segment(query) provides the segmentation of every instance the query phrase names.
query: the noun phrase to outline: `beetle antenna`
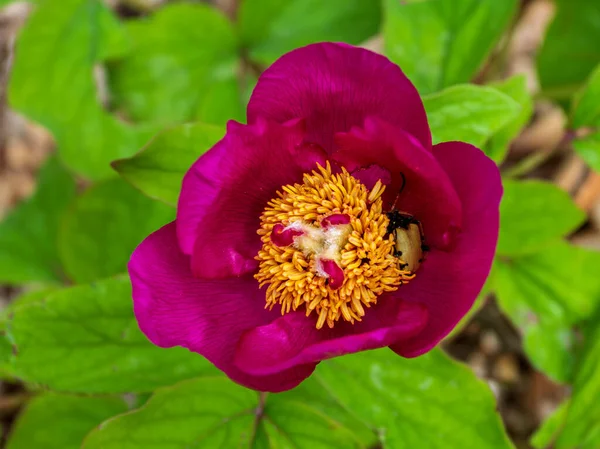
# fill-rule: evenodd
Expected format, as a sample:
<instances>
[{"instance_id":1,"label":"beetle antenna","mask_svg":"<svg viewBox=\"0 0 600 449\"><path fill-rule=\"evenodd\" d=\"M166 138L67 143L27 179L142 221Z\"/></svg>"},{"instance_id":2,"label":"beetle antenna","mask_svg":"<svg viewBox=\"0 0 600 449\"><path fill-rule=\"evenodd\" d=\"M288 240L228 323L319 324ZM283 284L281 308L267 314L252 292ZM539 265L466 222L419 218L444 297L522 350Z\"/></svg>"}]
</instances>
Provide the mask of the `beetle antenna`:
<instances>
[{"instance_id":1,"label":"beetle antenna","mask_svg":"<svg viewBox=\"0 0 600 449\"><path fill-rule=\"evenodd\" d=\"M406 179L404 174L402 173L404 172L400 172L400 175L402 179L402 183L400 188L396 196L392 205L391 211L393 211L397 210L396 208L396 204L400 196L406 185Z\"/></svg>"}]
</instances>

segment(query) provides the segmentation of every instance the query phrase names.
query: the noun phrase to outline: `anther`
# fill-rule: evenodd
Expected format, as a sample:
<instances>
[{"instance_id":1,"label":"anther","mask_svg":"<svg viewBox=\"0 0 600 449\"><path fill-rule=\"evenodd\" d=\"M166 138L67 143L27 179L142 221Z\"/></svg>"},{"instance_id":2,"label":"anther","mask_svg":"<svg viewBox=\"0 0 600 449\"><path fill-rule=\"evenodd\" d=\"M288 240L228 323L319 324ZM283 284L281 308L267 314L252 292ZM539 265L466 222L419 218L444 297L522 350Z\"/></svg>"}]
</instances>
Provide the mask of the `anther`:
<instances>
[{"instance_id":1,"label":"anther","mask_svg":"<svg viewBox=\"0 0 600 449\"><path fill-rule=\"evenodd\" d=\"M265 296L267 309L280 306L282 315L304 307L306 315L316 314L315 325L319 329L326 325L331 328L339 319L352 323L360 321L370 307L375 304L382 293L396 290L415 276L402 265L404 261L394 255L396 241L387 229L391 218L382 211L382 197L385 187L380 181L370 189L343 169L335 175L328 164L303 176L303 183L283 186L275 198L269 201L261 217L261 227L258 231L263 245L256 258L259 262L259 270L255 276L261 288L266 287Z\"/></svg>"}]
</instances>

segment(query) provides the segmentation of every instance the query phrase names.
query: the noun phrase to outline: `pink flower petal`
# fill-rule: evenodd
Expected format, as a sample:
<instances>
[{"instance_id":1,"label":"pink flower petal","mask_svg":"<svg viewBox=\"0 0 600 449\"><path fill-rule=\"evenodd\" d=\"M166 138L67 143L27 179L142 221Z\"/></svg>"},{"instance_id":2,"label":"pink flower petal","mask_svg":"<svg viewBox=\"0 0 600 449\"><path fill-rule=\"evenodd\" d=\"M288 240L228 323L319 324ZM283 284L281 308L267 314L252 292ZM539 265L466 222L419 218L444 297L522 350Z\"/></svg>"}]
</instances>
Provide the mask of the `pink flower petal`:
<instances>
[{"instance_id":1,"label":"pink flower petal","mask_svg":"<svg viewBox=\"0 0 600 449\"><path fill-rule=\"evenodd\" d=\"M345 277L343 269L333 260L327 259L318 259L317 262L318 272L322 272L325 273L328 279L328 285L331 290L338 290L342 285L344 281Z\"/></svg>"},{"instance_id":2,"label":"pink flower petal","mask_svg":"<svg viewBox=\"0 0 600 449\"><path fill-rule=\"evenodd\" d=\"M321 225L324 229L328 229L335 226L349 224L351 220L350 216L347 214L332 214L322 219Z\"/></svg>"},{"instance_id":3,"label":"pink flower petal","mask_svg":"<svg viewBox=\"0 0 600 449\"><path fill-rule=\"evenodd\" d=\"M431 136L422 102L415 88L399 68L385 57L364 49L343 44L329 43L319 43L297 49L283 56L262 74L252 95L247 110L248 123L255 123L259 117L266 117L281 123L294 118L305 118L307 122L308 140L322 145L330 154L333 150L333 133L347 131L353 126L362 125L366 116L376 116L415 136L424 148L431 149Z\"/></svg>"},{"instance_id":4,"label":"pink flower petal","mask_svg":"<svg viewBox=\"0 0 600 449\"><path fill-rule=\"evenodd\" d=\"M376 164L387 169L391 175L391 181L384 194L384 206L388 211L394 204L400 211L412 214L422 223L427 245L445 248L452 243L448 236L453 229L460 228L462 219L461 203L450 179L431 152L424 150L414 137L376 118L370 117L365 120L363 128L355 127L347 133L338 133L335 138L338 150L331 156L350 171Z\"/></svg>"},{"instance_id":5,"label":"pink flower petal","mask_svg":"<svg viewBox=\"0 0 600 449\"><path fill-rule=\"evenodd\" d=\"M134 311L141 329L154 344L163 347L182 346L202 355L236 382L253 389L276 392L293 388L312 373L316 363L302 365L267 376L254 376L243 372L234 366L233 359L236 345L243 333L256 327L268 324L280 315L276 312L269 312L264 309L264 292L259 291L257 282L250 276L235 279L217 280L199 280L194 278L189 269L189 257L181 253L176 236L175 223L170 223L150 236L140 244L133 254L128 267L133 289Z\"/></svg>"},{"instance_id":6,"label":"pink flower petal","mask_svg":"<svg viewBox=\"0 0 600 449\"><path fill-rule=\"evenodd\" d=\"M415 335L423 329L427 321L427 309L419 304L401 302L386 295L381 297L379 303L367 311L363 321L353 325L347 322L338 322L332 330L326 327L318 330L315 328L316 316L306 317L303 312L295 312L284 315L270 324L256 328L244 334L239 344L235 357L235 364L245 372L257 375L268 375L345 354L387 346Z\"/></svg>"},{"instance_id":7,"label":"pink flower petal","mask_svg":"<svg viewBox=\"0 0 600 449\"><path fill-rule=\"evenodd\" d=\"M256 269L258 263L253 259L262 245L256 232L260 224L260 216L267 203L283 185L301 181L304 173L316 169L316 163L325 164L325 154L317 147L306 148L302 144L304 137L304 124L297 120L281 125L260 120L256 124L249 126L229 122L226 137L195 163L184 177L177 213L177 232L182 251L192 255L192 270L195 276L208 279L242 275Z\"/></svg>"},{"instance_id":8,"label":"pink flower petal","mask_svg":"<svg viewBox=\"0 0 600 449\"><path fill-rule=\"evenodd\" d=\"M428 253L426 260L421 266L414 280L400 288L396 293L405 300L425 304L429 310L429 322L423 331L412 339L392 346L393 350L406 357L418 356L428 351L450 332L471 307L482 288L489 273L495 252L499 226L499 205L502 194L501 178L498 169L494 163L478 149L468 144L459 142L450 142L435 145L433 153L450 177L461 200L463 208L463 228L452 251L446 252L435 249Z\"/></svg>"},{"instance_id":9,"label":"pink flower petal","mask_svg":"<svg viewBox=\"0 0 600 449\"><path fill-rule=\"evenodd\" d=\"M304 234L304 232L300 230L292 228L286 228L283 224L279 223L273 227L271 236L271 240L274 245L280 247L292 245L294 243L294 239Z\"/></svg>"},{"instance_id":10,"label":"pink flower petal","mask_svg":"<svg viewBox=\"0 0 600 449\"><path fill-rule=\"evenodd\" d=\"M352 176L360 181L370 190L375 186L378 181L387 186L391 185L392 179L391 174L387 169L382 167L378 165L370 165L368 166L359 168L351 172Z\"/></svg>"}]
</instances>

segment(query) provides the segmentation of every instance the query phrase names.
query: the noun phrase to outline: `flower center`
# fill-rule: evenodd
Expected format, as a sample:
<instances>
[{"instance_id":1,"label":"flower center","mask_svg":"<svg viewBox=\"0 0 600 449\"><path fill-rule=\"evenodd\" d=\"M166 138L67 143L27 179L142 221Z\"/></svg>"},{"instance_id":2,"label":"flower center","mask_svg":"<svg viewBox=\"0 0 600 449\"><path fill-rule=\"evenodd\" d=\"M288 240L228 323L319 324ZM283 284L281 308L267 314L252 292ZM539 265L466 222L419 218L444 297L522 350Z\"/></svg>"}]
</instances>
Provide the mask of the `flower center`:
<instances>
[{"instance_id":1,"label":"flower center","mask_svg":"<svg viewBox=\"0 0 600 449\"><path fill-rule=\"evenodd\" d=\"M256 258L259 262L259 271L255 276L261 287L268 285L266 292L266 307L270 309L279 303L282 314L305 307L307 317L314 311L318 317L316 326L319 330L326 323L331 329L340 318L353 323L365 316L365 309L376 303L382 293L396 290L415 276L398 251L395 233L389 231L390 219L382 210L382 194L385 188L379 181L370 191L343 168L341 174L333 174L328 162L325 168L318 165L318 170L304 175L303 184L286 185L268 204L261 217L260 235L263 245Z\"/></svg>"}]
</instances>

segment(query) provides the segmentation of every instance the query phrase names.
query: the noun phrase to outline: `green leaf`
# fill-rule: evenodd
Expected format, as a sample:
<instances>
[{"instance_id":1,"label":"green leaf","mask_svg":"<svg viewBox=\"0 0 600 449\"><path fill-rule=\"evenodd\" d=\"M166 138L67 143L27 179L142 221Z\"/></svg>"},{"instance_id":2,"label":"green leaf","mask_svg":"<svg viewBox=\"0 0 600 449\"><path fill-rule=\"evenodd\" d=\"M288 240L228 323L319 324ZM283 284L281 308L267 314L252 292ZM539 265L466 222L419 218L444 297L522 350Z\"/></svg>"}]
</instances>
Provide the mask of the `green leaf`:
<instances>
[{"instance_id":1,"label":"green leaf","mask_svg":"<svg viewBox=\"0 0 600 449\"><path fill-rule=\"evenodd\" d=\"M600 47L596 44L600 39L600 3L596 1L582 0L557 0L557 9L554 21L550 26L537 60L539 80L545 93L559 99L569 99L585 80L600 61Z\"/></svg>"},{"instance_id":2,"label":"green leaf","mask_svg":"<svg viewBox=\"0 0 600 449\"><path fill-rule=\"evenodd\" d=\"M479 449L512 448L503 428L495 409L495 400L487 385L477 379L469 368L451 360L437 349L415 359L404 359L386 350L370 351L334 359L320 365L316 373L324 390L336 398L341 405L378 431L386 448L410 448Z\"/></svg>"},{"instance_id":3,"label":"green leaf","mask_svg":"<svg viewBox=\"0 0 600 449\"><path fill-rule=\"evenodd\" d=\"M0 8L2 8L12 3L16 3L24 0L0 0ZM39 3L45 0L26 0L27 2L28 3L35 4Z\"/></svg>"},{"instance_id":4,"label":"green leaf","mask_svg":"<svg viewBox=\"0 0 600 449\"><path fill-rule=\"evenodd\" d=\"M13 3L14 3L19 0L0 0L0 8L2 8L7 5Z\"/></svg>"},{"instance_id":5,"label":"green leaf","mask_svg":"<svg viewBox=\"0 0 600 449\"><path fill-rule=\"evenodd\" d=\"M60 165L55 158L51 158L42 169L39 175L37 191L30 199L19 205L0 224L0 281L8 283L22 283L35 281L46 282L60 282L64 277L58 253L57 242L57 236L61 216L75 195L75 184L73 178Z\"/></svg>"},{"instance_id":6,"label":"green leaf","mask_svg":"<svg viewBox=\"0 0 600 449\"><path fill-rule=\"evenodd\" d=\"M7 331L7 326L15 310L30 303L36 303L41 301L51 293L59 289L59 287L53 286L45 286L42 288L26 292L20 295L9 303L7 306L0 311L0 376L13 379L15 376L14 362L16 353L16 346L13 345L12 337Z\"/></svg>"},{"instance_id":7,"label":"green leaf","mask_svg":"<svg viewBox=\"0 0 600 449\"><path fill-rule=\"evenodd\" d=\"M600 264L600 253L573 246L562 241L533 254L516 257L509 260L498 260L494 266L492 285L502 309L524 333L524 347L533 364L555 380L566 382L570 380L574 363L574 350L575 336L572 330L573 326L589 318L600 301L600 279L597 274L597 268Z\"/></svg>"},{"instance_id":8,"label":"green leaf","mask_svg":"<svg viewBox=\"0 0 600 449\"><path fill-rule=\"evenodd\" d=\"M15 375L14 363L16 348L13 344L11 337L7 332L7 324L15 310L22 306L32 303L38 302L42 300L51 293L59 288L55 286L44 286L43 288L31 290L20 295L9 303L7 306L0 311L0 376L7 378L14 379Z\"/></svg>"},{"instance_id":9,"label":"green leaf","mask_svg":"<svg viewBox=\"0 0 600 449\"><path fill-rule=\"evenodd\" d=\"M528 122L533 112L533 100L528 91L527 86L527 78L523 75L516 75L504 81L490 84L492 87L509 96L521 106L520 112L500 130L494 134L488 142L485 149L486 154L496 162L501 163L505 157L509 149L510 144Z\"/></svg>"},{"instance_id":10,"label":"green leaf","mask_svg":"<svg viewBox=\"0 0 600 449\"><path fill-rule=\"evenodd\" d=\"M232 447L271 448L365 448L354 437L353 431L319 411L316 405L299 399L288 399L287 394L269 395L263 408L259 406L259 394L239 386L222 376L202 378L184 382L172 387L161 389L140 409L112 420L90 434L83 445L83 449L167 449Z\"/></svg>"},{"instance_id":11,"label":"green leaf","mask_svg":"<svg viewBox=\"0 0 600 449\"><path fill-rule=\"evenodd\" d=\"M350 410L339 403L337 398L326 390L318 374L314 374L297 387L292 390L283 393L268 396L267 405L272 415L287 415L286 420L290 421L284 426L290 428L292 425L291 420L297 420L296 416L301 413L290 411L295 408L299 410L310 410L315 417L321 415L329 418L332 425L330 430L345 433L344 429L351 429L355 441L360 443L357 447L374 448L380 442L379 431L371 427ZM329 362L322 362L320 367ZM315 424L317 428L323 424ZM316 373L321 369L318 367ZM286 409L290 410L284 413Z\"/></svg>"},{"instance_id":12,"label":"green leaf","mask_svg":"<svg viewBox=\"0 0 600 449\"><path fill-rule=\"evenodd\" d=\"M531 363L538 369L550 378L561 383L568 383L572 378L575 361L576 337L571 326L564 323L556 323L550 322L526 327L523 338L523 343L524 349ZM532 316L532 322L536 318Z\"/></svg>"},{"instance_id":13,"label":"green leaf","mask_svg":"<svg viewBox=\"0 0 600 449\"><path fill-rule=\"evenodd\" d=\"M66 392L97 393L146 392L165 385L170 385L178 381L214 371L213 366L203 358L182 348L163 349L152 345L139 330L132 310L131 287L128 279L118 278L56 291L37 301L30 301L14 310L7 324L7 334L17 350L13 365L16 376L27 382L41 385L54 390Z\"/></svg>"},{"instance_id":14,"label":"green leaf","mask_svg":"<svg viewBox=\"0 0 600 449\"><path fill-rule=\"evenodd\" d=\"M79 283L89 282L124 272L132 252L145 237L165 224L173 220L175 216L174 209L162 203L149 199L120 178L114 178L94 185L76 199L64 217L59 235L59 245L60 255L68 277Z\"/></svg>"},{"instance_id":15,"label":"green leaf","mask_svg":"<svg viewBox=\"0 0 600 449\"><path fill-rule=\"evenodd\" d=\"M438 93L422 97L427 114L434 144L442 142L456 140L470 143L476 146L482 146L488 138L501 129L519 114L521 107L515 100L494 88L471 85L461 85L448 88Z\"/></svg>"},{"instance_id":16,"label":"green leaf","mask_svg":"<svg viewBox=\"0 0 600 449\"><path fill-rule=\"evenodd\" d=\"M149 127L136 129L123 123L106 112L98 102L93 72L102 57L115 54L117 43L122 41L123 36L113 34L119 30L115 19L100 0L63 0L58 8L53 1L42 2L34 11L19 36L9 88L9 100L12 107L48 128L54 134L61 159L74 171L88 178L99 179L111 174L110 161L130 156L146 142L155 130Z\"/></svg>"},{"instance_id":17,"label":"green leaf","mask_svg":"<svg viewBox=\"0 0 600 449\"><path fill-rule=\"evenodd\" d=\"M573 231L585 221L585 213L577 208L567 193L551 183L539 181L516 181L504 180L504 194L500 207L500 218L501 222L497 254L510 256L534 252L563 237Z\"/></svg>"},{"instance_id":18,"label":"green leaf","mask_svg":"<svg viewBox=\"0 0 600 449\"><path fill-rule=\"evenodd\" d=\"M597 132L575 140L572 143L575 150L591 168L597 171L600 171L600 132Z\"/></svg>"},{"instance_id":19,"label":"green leaf","mask_svg":"<svg viewBox=\"0 0 600 449\"><path fill-rule=\"evenodd\" d=\"M537 449L545 449L551 446L552 442L553 442L563 426L568 411L569 401L565 401L548 417L536 431L530 440L530 444Z\"/></svg>"},{"instance_id":20,"label":"green leaf","mask_svg":"<svg viewBox=\"0 0 600 449\"><path fill-rule=\"evenodd\" d=\"M400 66L422 94L432 93L449 86L470 81L481 67L490 52L505 30L516 10L518 1L512 0L412 0L406 1L384 0L384 22L383 33L385 41L385 50L388 57Z\"/></svg>"},{"instance_id":21,"label":"green leaf","mask_svg":"<svg viewBox=\"0 0 600 449\"><path fill-rule=\"evenodd\" d=\"M586 337L584 352L578 364L573 386L573 390L564 425L560 434L557 439L554 448L559 449L597 449L600 445L600 409L597 405L598 397L600 397L600 373L598 369L600 365L600 329L599 322L600 314L596 314L594 318L590 320L592 327Z\"/></svg>"},{"instance_id":22,"label":"green leaf","mask_svg":"<svg viewBox=\"0 0 600 449\"><path fill-rule=\"evenodd\" d=\"M42 300L50 294L61 289L61 286L53 285L26 291L15 298L0 312L0 327L4 328L6 322L10 317L14 310L31 303L36 303Z\"/></svg>"},{"instance_id":23,"label":"green leaf","mask_svg":"<svg viewBox=\"0 0 600 449\"><path fill-rule=\"evenodd\" d=\"M591 127L600 126L600 65L598 65L588 80L586 84L574 100L571 115L571 124L574 129L582 128L587 126Z\"/></svg>"},{"instance_id":24,"label":"green leaf","mask_svg":"<svg viewBox=\"0 0 600 449\"><path fill-rule=\"evenodd\" d=\"M7 337L4 328L0 332L0 378L12 377L12 372L10 362L12 355L12 346Z\"/></svg>"},{"instance_id":25,"label":"green leaf","mask_svg":"<svg viewBox=\"0 0 600 449\"><path fill-rule=\"evenodd\" d=\"M161 200L173 205L177 202L184 174L198 158L224 136L226 130L216 126L197 123L193 124L179 125L156 136L141 152L130 158L114 162L113 166L122 177L150 197Z\"/></svg>"},{"instance_id":26,"label":"green leaf","mask_svg":"<svg viewBox=\"0 0 600 449\"><path fill-rule=\"evenodd\" d=\"M239 67L236 36L232 25L224 15L209 5L180 3L166 6L150 17L128 22L128 31L133 42L132 51L123 58L109 63L109 78L114 101L126 111L129 117L136 121L149 121L167 124L196 120L223 125L227 119L242 119L244 110L236 77Z\"/></svg>"},{"instance_id":27,"label":"green leaf","mask_svg":"<svg viewBox=\"0 0 600 449\"><path fill-rule=\"evenodd\" d=\"M198 379L160 390L140 410L111 420L89 435L83 449L121 449L156 448L164 449L230 447L275 448L358 448L375 447L375 436L379 438L385 448L408 448L507 449L512 447L496 414L493 396L485 384L477 379L468 368L450 360L437 350L415 359L404 359L387 350L377 350L343 357L321 363L313 376L296 389L285 393L268 395L263 407L259 406L259 395L219 377ZM177 432L173 430L172 422L178 422Z\"/></svg>"},{"instance_id":28,"label":"green leaf","mask_svg":"<svg viewBox=\"0 0 600 449\"><path fill-rule=\"evenodd\" d=\"M103 421L115 415L125 412L128 408L122 399L103 397L82 397L52 394L43 394L30 401L18 417L7 442L6 449L33 449L37 448L52 449L80 449L82 441L86 434Z\"/></svg>"},{"instance_id":29,"label":"green leaf","mask_svg":"<svg viewBox=\"0 0 600 449\"><path fill-rule=\"evenodd\" d=\"M381 7L379 3L368 0L329 0L325 2L320 0L244 0L240 5L238 24L244 44L249 50L250 57L257 62L266 65L270 64L283 54L296 48L316 42L329 41L344 42L357 45L378 33L381 16Z\"/></svg>"},{"instance_id":30,"label":"green leaf","mask_svg":"<svg viewBox=\"0 0 600 449\"><path fill-rule=\"evenodd\" d=\"M108 9L102 8L98 18L98 26L103 37L101 43L99 50L98 59L103 62L109 59L120 57L131 51L131 44L130 39L120 19Z\"/></svg>"}]
</instances>

